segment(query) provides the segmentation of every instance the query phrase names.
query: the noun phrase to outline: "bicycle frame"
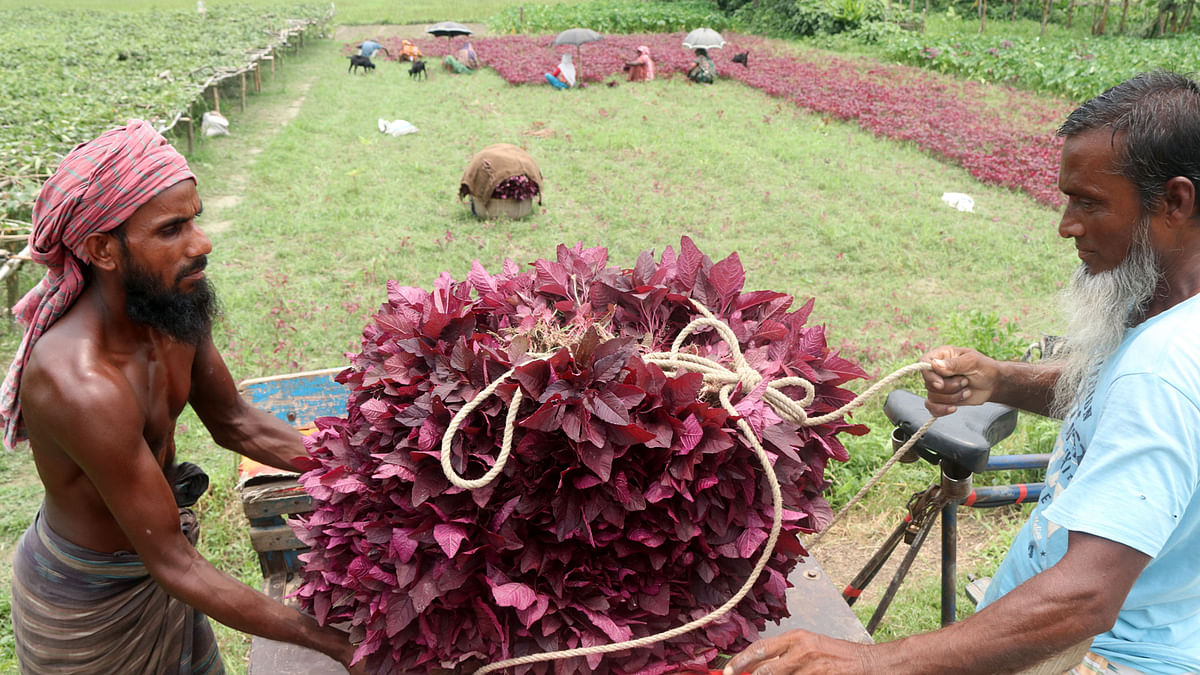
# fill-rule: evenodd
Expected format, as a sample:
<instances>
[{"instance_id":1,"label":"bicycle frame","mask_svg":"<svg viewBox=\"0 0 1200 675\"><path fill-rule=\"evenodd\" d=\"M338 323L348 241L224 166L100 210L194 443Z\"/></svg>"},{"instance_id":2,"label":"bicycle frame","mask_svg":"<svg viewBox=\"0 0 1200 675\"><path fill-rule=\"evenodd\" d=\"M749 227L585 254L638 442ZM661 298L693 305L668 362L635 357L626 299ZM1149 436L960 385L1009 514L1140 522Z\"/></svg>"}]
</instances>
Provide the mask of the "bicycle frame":
<instances>
[{"instance_id":1,"label":"bicycle frame","mask_svg":"<svg viewBox=\"0 0 1200 675\"><path fill-rule=\"evenodd\" d=\"M955 622L957 613L957 511L960 505L972 508L989 508L1037 501L1044 487L1044 483L1026 483L972 488L972 471L942 459L939 463L941 470L941 480L911 497L903 520L842 592L848 605L853 605L866 587L880 571L902 539L910 547L866 626L868 633L874 634L938 516L942 519L941 544L941 625L947 626ZM984 472L1011 470L1045 469L1049 460L1049 454L989 456Z\"/></svg>"}]
</instances>

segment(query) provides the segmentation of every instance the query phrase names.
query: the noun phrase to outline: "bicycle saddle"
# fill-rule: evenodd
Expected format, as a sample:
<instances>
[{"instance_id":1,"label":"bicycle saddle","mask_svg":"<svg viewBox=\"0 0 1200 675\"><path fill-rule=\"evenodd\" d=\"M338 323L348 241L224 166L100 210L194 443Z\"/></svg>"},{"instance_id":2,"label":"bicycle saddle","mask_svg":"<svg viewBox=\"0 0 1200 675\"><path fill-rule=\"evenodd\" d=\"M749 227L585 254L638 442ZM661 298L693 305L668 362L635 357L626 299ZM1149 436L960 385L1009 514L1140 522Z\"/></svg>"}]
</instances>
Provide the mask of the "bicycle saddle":
<instances>
[{"instance_id":1,"label":"bicycle saddle","mask_svg":"<svg viewBox=\"0 0 1200 675\"><path fill-rule=\"evenodd\" d=\"M1017 409L991 402L976 406L959 406L956 412L938 419L914 447L923 458L936 465L940 458L976 473L984 471L987 465L990 448L1011 434L1015 428L1017 420ZM884 405L885 413L905 441L932 416L924 405L925 399L920 395L904 390L895 390L888 395Z\"/></svg>"}]
</instances>

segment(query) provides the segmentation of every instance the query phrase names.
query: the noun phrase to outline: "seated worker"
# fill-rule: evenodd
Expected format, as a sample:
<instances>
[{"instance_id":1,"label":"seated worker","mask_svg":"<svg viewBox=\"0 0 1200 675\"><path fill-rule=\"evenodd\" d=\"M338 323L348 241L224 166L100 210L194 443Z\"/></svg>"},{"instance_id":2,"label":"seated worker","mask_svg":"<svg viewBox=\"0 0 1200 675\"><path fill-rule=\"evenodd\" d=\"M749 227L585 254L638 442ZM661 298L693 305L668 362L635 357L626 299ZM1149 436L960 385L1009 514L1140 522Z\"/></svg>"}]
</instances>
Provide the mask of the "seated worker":
<instances>
[{"instance_id":1,"label":"seated worker","mask_svg":"<svg viewBox=\"0 0 1200 675\"><path fill-rule=\"evenodd\" d=\"M374 55L376 51L381 51L386 55L390 55L386 47L384 47L379 43L373 40L367 40L360 45L359 53L363 56L369 59Z\"/></svg>"},{"instance_id":2,"label":"seated worker","mask_svg":"<svg viewBox=\"0 0 1200 675\"><path fill-rule=\"evenodd\" d=\"M448 55L443 60L443 65L446 70L458 74L471 74L475 71L454 56Z\"/></svg>"},{"instance_id":3,"label":"seated worker","mask_svg":"<svg viewBox=\"0 0 1200 675\"><path fill-rule=\"evenodd\" d=\"M687 77L694 82L712 84L716 78L717 74L715 65L704 48L698 48L694 50L696 58L687 72Z\"/></svg>"},{"instance_id":4,"label":"seated worker","mask_svg":"<svg viewBox=\"0 0 1200 675\"><path fill-rule=\"evenodd\" d=\"M992 579L979 610L964 621L936 631L876 645L860 645L798 631L759 641L731 661L725 673L804 673L1013 673L1043 662L1040 672L1181 674L1200 672L1200 587L1195 570L1200 551L1200 301L1200 84L1176 73L1143 73L1106 91L1071 113L1057 133L1064 138L1058 184L1067 201L1057 232L1074 243L1080 262L1062 296L1069 317L1065 356L1037 363L999 362L967 348L940 347L926 354L927 407L935 416L951 413L959 406L993 401L1040 414L1066 415L1046 472L1046 488Z\"/></svg>"},{"instance_id":5,"label":"seated worker","mask_svg":"<svg viewBox=\"0 0 1200 675\"><path fill-rule=\"evenodd\" d=\"M43 504L12 555L11 621L21 673L224 673L209 617L237 630L314 649L334 659L354 673L365 674L363 665L349 666L355 649L346 635L272 599L215 568L193 548L198 526L188 505L207 487L207 478L193 464L176 464L175 434L180 413L189 404L219 445L271 466L295 472L308 459L298 431L244 401L212 339L211 328L217 305L204 273L211 244L195 223L201 209L195 178L183 157L147 122L136 120L73 148L41 190L34 208L30 244L34 261L49 267L45 276L13 309L27 328L0 392L0 416L8 449L27 438L44 492Z\"/></svg>"},{"instance_id":6,"label":"seated worker","mask_svg":"<svg viewBox=\"0 0 1200 675\"><path fill-rule=\"evenodd\" d=\"M626 68L629 73L628 81L650 81L654 79L655 72L654 63L650 55L650 51L648 46L638 46L636 50L638 55L634 60L626 63Z\"/></svg>"},{"instance_id":7,"label":"seated worker","mask_svg":"<svg viewBox=\"0 0 1200 675\"><path fill-rule=\"evenodd\" d=\"M397 58L401 61L408 61L413 62L421 59L423 55L421 51L412 41L405 39L402 43L401 51Z\"/></svg>"},{"instance_id":8,"label":"seated worker","mask_svg":"<svg viewBox=\"0 0 1200 675\"><path fill-rule=\"evenodd\" d=\"M479 63L477 54L472 44L468 41L463 47L456 51L455 58L467 67L473 70L478 69Z\"/></svg>"},{"instance_id":9,"label":"seated worker","mask_svg":"<svg viewBox=\"0 0 1200 675\"><path fill-rule=\"evenodd\" d=\"M560 63L556 66L555 70L550 73L545 74L546 80L554 87L561 90L576 86L576 72L569 53L564 53L561 57Z\"/></svg>"}]
</instances>

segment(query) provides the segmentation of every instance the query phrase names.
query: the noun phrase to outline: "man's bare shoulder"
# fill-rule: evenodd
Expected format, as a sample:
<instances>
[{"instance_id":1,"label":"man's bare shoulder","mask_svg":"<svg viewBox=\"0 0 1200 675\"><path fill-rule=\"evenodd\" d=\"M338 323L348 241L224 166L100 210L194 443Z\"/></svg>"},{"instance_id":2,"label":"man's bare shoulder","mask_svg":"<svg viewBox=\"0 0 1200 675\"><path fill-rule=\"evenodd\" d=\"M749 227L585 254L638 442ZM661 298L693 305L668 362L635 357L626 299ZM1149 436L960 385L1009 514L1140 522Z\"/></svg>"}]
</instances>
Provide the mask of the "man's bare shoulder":
<instances>
[{"instance_id":1,"label":"man's bare shoulder","mask_svg":"<svg viewBox=\"0 0 1200 675\"><path fill-rule=\"evenodd\" d=\"M119 365L118 356L106 352L97 333L72 317L64 317L44 334L33 347L22 377L20 393L22 409L27 421L36 425L42 419L52 422L69 416L92 413L102 410L110 415L127 406L136 410L137 404L131 385Z\"/></svg>"}]
</instances>

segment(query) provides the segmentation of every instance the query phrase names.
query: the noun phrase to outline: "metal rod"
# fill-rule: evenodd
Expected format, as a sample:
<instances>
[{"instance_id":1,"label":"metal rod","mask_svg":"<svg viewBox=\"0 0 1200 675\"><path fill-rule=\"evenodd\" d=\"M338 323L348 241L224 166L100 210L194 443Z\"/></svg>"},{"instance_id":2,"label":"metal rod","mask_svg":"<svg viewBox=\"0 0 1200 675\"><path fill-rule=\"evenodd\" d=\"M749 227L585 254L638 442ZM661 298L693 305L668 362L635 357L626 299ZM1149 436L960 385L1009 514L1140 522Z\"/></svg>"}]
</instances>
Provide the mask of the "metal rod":
<instances>
[{"instance_id":1,"label":"metal rod","mask_svg":"<svg viewBox=\"0 0 1200 675\"><path fill-rule=\"evenodd\" d=\"M941 623L943 627L951 625L956 621L957 529L957 503L951 502L944 505L941 510L942 519L941 588Z\"/></svg>"},{"instance_id":2,"label":"metal rod","mask_svg":"<svg viewBox=\"0 0 1200 675\"><path fill-rule=\"evenodd\" d=\"M891 603L903 580L915 559L929 532L937 518L932 516L927 518L916 534L908 552L907 552L888 587L880 601L866 627L867 632L873 635Z\"/></svg>"},{"instance_id":3,"label":"metal rod","mask_svg":"<svg viewBox=\"0 0 1200 675\"><path fill-rule=\"evenodd\" d=\"M990 508L1007 505L1036 502L1040 497L1045 486L1044 482L1035 483L997 486L987 486L975 488L967 498L963 505L975 508Z\"/></svg>"},{"instance_id":4,"label":"metal rod","mask_svg":"<svg viewBox=\"0 0 1200 675\"><path fill-rule=\"evenodd\" d=\"M843 591L843 597L848 605L854 605L861 593L877 575L896 548L902 538L907 525L907 520L902 520L885 541Z\"/></svg>"},{"instance_id":5,"label":"metal rod","mask_svg":"<svg viewBox=\"0 0 1200 675\"><path fill-rule=\"evenodd\" d=\"M1048 466L1050 454L1029 454L1027 455L998 455L989 457L985 471L1044 469Z\"/></svg>"}]
</instances>

